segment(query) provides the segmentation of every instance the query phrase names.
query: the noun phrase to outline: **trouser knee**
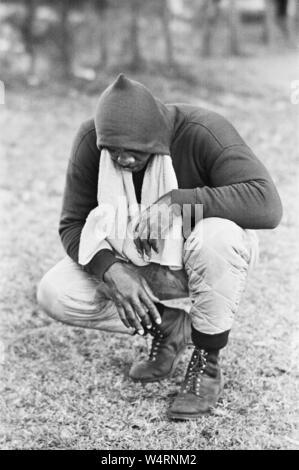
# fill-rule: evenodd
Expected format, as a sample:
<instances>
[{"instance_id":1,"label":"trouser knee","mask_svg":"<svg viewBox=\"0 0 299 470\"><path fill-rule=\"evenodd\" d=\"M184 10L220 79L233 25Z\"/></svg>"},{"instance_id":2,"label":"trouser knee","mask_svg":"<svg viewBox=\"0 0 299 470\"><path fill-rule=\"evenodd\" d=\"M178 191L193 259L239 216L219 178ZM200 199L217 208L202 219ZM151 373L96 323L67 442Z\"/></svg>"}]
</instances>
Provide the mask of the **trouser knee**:
<instances>
[{"instance_id":1,"label":"trouser knee","mask_svg":"<svg viewBox=\"0 0 299 470\"><path fill-rule=\"evenodd\" d=\"M251 255L250 244L248 240L246 231L233 222L225 219L217 218L208 218L200 221L196 226L186 241L184 248L184 263L188 278L189 293L192 301L192 307L190 312L193 326L198 330L207 334L218 334L230 329L244 289Z\"/></svg>"},{"instance_id":2,"label":"trouser knee","mask_svg":"<svg viewBox=\"0 0 299 470\"><path fill-rule=\"evenodd\" d=\"M223 258L231 261L235 258L241 257L247 264L250 262L250 248L248 244L246 231L230 220L214 217L201 220L194 228L187 240L186 240L184 248L184 259L185 263L188 262L189 256L192 254L198 255L207 252L211 255L213 251ZM209 256L210 261L214 260L214 256ZM196 262L196 256L192 258Z\"/></svg>"},{"instance_id":3,"label":"trouser knee","mask_svg":"<svg viewBox=\"0 0 299 470\"><path fill-rule=\"evenodd\" d=\"M55 318L59 318L61 313L58 300L58 292L50 281L48 273L46 273L42 278L37 286L36 295L37 300L38 304L46 313Z\"/></svg>"}]
</instances>

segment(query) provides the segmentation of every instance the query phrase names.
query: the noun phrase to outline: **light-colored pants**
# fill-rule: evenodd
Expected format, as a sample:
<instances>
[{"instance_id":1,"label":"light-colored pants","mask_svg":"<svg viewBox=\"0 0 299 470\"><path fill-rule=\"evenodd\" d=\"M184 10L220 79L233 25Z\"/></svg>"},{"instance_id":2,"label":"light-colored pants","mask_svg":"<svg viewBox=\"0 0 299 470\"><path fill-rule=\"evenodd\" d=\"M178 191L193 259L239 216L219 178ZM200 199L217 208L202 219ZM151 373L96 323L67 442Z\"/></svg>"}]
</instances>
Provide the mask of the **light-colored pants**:
<instances>
[{"instance_id":1,"label":"light-colored pants","mask_svg":"<svg viewBox=\"0 0 299 470\"><path fill-rule=\"evenodd\" d=\"M207 334L216 334L230 330L244 289L249 269L255 265L258 258L258 240L254 231L242 229L233 222L220 218L208 218L202 220L197 224L184 244L184 269L177 271L153 263L143 267L135 267L145 278L156 296L166 305L188 310L193 327L200 332ZM77 264L67 256L44 275L39 285L37 293L38 302L51 317L71 325L115 332L128 333L128 329L121 322L107 285L88 274Z\"/></svg>"}]
</instances>

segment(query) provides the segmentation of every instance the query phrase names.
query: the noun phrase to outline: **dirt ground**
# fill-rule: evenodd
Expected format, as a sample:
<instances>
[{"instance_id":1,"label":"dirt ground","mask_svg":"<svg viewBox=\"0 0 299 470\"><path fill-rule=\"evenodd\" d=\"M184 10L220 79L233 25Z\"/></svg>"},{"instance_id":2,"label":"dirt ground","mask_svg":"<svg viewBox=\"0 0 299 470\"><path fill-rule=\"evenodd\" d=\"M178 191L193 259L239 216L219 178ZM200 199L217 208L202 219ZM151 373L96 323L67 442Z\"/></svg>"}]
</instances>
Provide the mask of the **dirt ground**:
<instances>
[{"instance_id":1,"label":"dirt ground","mask_svg":"<svg viewBox=\"0 0 299 470\"><path fill-rule=\"evenodd\" d=\"M298 323L299 292L298 287L298 123L299 105L290 104L290 82L299 78L297 58L294 53L282 56L211 61L198 70L199 82L195 84L149 76L139 76L162 100L193 103L212 108L228 117L271 172L282 198L284 209L283 221L274 231L260 231L260 265L250 278L227 348L223 351L222 362L226 384L220 403L211 414L193 422L169 422L165 413L169 402L179 388L190 352L188 350L173 379L144 386L133 383L126 376L134 357L147 351L143 338L129 338L98 331L70 327L51 320L38 308L35 297L36 286L43 273L63 256L57 230L66 167L73 137L80 123L93 114L96 98L74 89L56 87L23 89L7 88L6 105L0 107L1 141L1 168L0 191L3 229L0 244L2 264L0 305L1 309L1 426L0 447L4 449L299 449L298 410L298 348L299 344Z\"/></svg>"}]
</instances>

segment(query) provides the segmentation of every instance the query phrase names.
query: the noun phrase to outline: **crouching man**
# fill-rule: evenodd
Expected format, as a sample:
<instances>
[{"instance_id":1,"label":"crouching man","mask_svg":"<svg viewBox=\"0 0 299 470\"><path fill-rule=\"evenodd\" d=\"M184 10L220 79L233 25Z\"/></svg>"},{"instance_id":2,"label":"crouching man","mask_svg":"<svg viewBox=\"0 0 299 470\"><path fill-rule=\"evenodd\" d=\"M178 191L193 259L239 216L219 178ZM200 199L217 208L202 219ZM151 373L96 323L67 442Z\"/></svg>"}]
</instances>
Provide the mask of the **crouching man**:
<instances>
[{"instance_id":1,"label":"crouching man","mask_svg":"<svg viewBox=\"0 0 299 470\"><path fill-rule=\"evenodd\" d=\"M186 345L192 343L194 348L181 389L167 412L171 419L195 419L215 406L224 386L219 361L219 351L225 347L245 284L249 269L253 266L257 257L258 243L254 229L273 229L279 224L282 212L280 199L269 173L227 120L214 112L187 104L162 104L146 87L121 75L101 94L96 110L95 118L83 123L75 139L68 167L59 232L67 255L43 277L38 288L38 301L50 316L67 324L129 334L151 334L153 338L149 357L132 365L129 376L134 380L152 382L171 376ZM189 230L185 230L185 206L191 222ZM202 217L196 217L198 206L203 208Z\"/></svg>"}]
</instances>

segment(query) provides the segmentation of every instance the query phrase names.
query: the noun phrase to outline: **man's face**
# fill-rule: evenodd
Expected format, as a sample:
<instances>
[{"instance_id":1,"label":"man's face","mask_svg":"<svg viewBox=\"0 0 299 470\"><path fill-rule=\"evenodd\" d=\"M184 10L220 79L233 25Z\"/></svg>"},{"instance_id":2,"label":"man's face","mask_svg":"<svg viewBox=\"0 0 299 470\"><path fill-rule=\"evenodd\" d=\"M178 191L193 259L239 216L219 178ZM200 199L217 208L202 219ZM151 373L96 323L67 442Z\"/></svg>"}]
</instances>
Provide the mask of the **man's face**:
<instances>
[{"instance_id":1,"label":"man's face","mask_svg":"<svg viewBox=\"0 0 299 470\"><path fill-rule=\"evenodd\" d=\"M109 152L113 161L120 167L125 170L132 172L137 172L143 169L146 165L152 154L138 151L134 150L115 148L110 147L106 148Z\"/></svg>"}]
</instances>

